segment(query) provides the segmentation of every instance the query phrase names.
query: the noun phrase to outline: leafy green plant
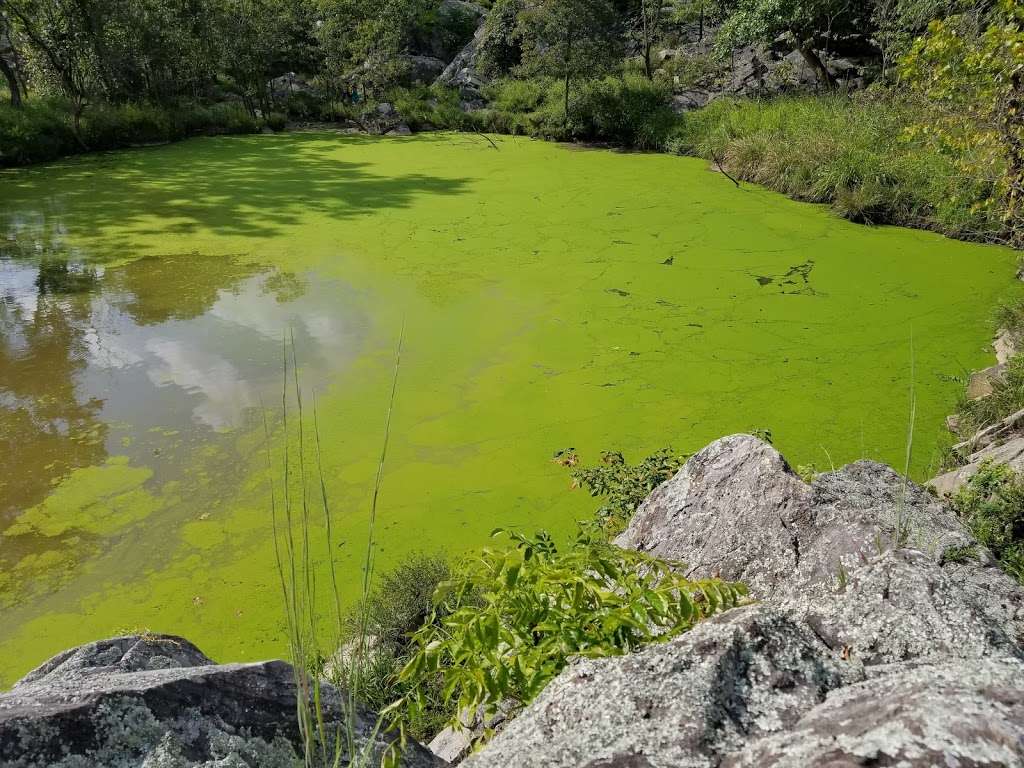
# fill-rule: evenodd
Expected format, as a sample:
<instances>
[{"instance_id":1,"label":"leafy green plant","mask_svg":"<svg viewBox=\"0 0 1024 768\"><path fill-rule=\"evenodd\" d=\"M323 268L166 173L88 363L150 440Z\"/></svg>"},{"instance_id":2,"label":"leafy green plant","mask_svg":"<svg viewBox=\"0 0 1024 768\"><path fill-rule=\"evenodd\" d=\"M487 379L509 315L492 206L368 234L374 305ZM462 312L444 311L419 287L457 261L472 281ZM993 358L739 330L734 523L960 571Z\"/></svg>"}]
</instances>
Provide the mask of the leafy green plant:
<instances>
[{"instance_id":1,"label":"leafy green plant","mask_svg":"<svg viewBox=\"0 0 1024 768\"><path fill-rule=\"evenodd\" d=\"M682 465L687 457L676 453L670 448L664 448L635 464L629 464L620 452L608 451L601 453L601 463L593 467L573 469L571 476L575 486L586 488L593 497L603 497L606 501L595 513L596 528L610 539L625 529L640 503L659 485L672 477ZM567 466L575 466L575 461Z\"/></svg>"},{"instance_id":2,"label":"leafy green plant","mask_svg":"<svg viewBox=\"0 0 1024 768\"><path fill-rule=\"evenodd\" d=\"M426 704L424 692L439 684L455 727L461 712L482 712L484 720L495 714L502 703L528 704L575 657L597 657L621 655L680 634L712 614L738 604L745 593L744 586L715 579L692 581L680 576L671 564L631 550L623 550L582 532L572 546L560 550L550 536L543 532L531 537L499 529L493 535L506 535L511 545L486 549L466 562L451 581L441 584L435 596L435 611L443 612L414 635L414 653L399 677L411 690L386 711L401 727L404 718L415 718Z\"/></svg>"},{"instance_id":3,"label":"leafy green plant","mask_svg":"<svg viewBox=\"0 0 1024 768\"><path fill-rule=\"evenodd\" d=\"M1024 584L1024 478L1007 466L986 461L953 498L952 504L979 543L991 550L1005 571Z\"/></svg>"}]
</instances>

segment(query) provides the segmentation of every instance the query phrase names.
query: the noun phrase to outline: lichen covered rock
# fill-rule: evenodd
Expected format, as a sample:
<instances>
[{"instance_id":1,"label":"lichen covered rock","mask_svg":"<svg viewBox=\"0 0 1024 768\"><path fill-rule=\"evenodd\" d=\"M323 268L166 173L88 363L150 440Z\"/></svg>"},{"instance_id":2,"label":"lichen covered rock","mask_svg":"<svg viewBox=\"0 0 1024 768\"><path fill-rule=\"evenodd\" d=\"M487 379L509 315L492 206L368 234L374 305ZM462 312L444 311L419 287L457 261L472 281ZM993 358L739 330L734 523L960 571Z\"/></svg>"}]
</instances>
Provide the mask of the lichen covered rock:
<instances>
[{"instance_id":1,"label":"lichen covered rock","mask_svg":"<svg viewBox=\"0 0 1024 768\"><path fill-rule=\"evenodd\" d=\"M282 661L217 665L183 638L164 635L121 637L87 644L55 656L17 683L10 692L0 695L0 765L4 768L215 768L292 768L301 753L301 742L296 723L296 691L292 668ZM346 696L329 685L322 690L323 713L327 722L352 724L356 749L381 755L390 739L374 730L375 716L364 711L346 712ZM427 768L444 764L416 743L409 746L403 765Z\"/></svg>"},{"instance_id":2,"label":"lichen covered rock","mask_svg":"<svg viewBox=\"0 0 1024 768\"><path fill-rule=\"evenodd\" d=\"M1024 766L1024 589L997 568L991 555L975 542L946 505L883 465L862 461L804 484L772 447L750 436L722 438L691 458L678 474L651 494L617 543L681 562L689 575L746 580L758 602L720 614L680 637L629 656L580 661L570 666L483 751L468 759L470 768L586 766L592 768L816 766Z\"/></svg>"}]
</instances>

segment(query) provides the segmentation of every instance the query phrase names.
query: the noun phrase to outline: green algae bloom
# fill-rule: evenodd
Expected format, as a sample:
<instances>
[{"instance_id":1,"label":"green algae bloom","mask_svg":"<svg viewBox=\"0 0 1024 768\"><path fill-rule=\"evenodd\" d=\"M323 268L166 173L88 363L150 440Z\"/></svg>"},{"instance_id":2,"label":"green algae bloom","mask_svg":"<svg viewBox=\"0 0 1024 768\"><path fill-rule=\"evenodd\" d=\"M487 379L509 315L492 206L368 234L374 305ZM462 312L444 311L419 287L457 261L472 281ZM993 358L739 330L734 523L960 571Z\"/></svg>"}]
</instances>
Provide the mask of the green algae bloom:
<instances>
[{"instance_id":1,"label":"green algae bloom","mask_svg":"<svg viewBox=\"0 0 1024 768\"><path fill-rule=\"evenodd\" d=\"M752 186L737 189L698 160L574 149L524 139L437 134L395 140L316 133L199 140L0 173L0 445L6 471L0 481L0 684L7 684L62 647L141 627L188 636L214 658L240 660L282 655L286 641L270 532L269 487L281 467L281 355L284 336L294 333L304 387L316 394L327 486L337 517L336 552L317 551L318 564L336 558L346 599L358 594L368 504L388 395L394 342L404 321L408 328L376 535L381 567L414 549L461 551L480 545L497 526L567 532L594 504L550 457L570 445L589 463L609 447L635 458L668 444L689 452L724 434L767 427L792 464L838 465L864 456L902 466L912 386L918 404L912 475L922 480L935 462L944 416L956 401L963 371L990 364L990 307L1020 292L1009 250L955 242L925 232L858 226ZM268 470L262 412L270 418L272 470Z\"/></svg>"}]
</instances>

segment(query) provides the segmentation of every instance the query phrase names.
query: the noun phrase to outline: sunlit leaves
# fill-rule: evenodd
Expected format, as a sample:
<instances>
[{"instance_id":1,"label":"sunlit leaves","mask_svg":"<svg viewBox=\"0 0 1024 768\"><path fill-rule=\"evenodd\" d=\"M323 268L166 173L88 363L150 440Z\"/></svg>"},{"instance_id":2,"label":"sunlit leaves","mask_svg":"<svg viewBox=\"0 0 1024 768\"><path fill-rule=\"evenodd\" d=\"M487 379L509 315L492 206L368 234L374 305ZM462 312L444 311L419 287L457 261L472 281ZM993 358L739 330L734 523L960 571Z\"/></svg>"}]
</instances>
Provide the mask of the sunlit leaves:
<instances>
[{"instance_id":1,"label":"sunlit leaves","mask_svg":"<svg viewBox=\"0 0 1024 768\"><path fill-rule=\"evenodd\" d=\"M509 546L487 549L466 563L452 580L440 586L436 594L438 620L428 622L414 636L414 651L400 678L412 687L412 692L389 711L399 721L422 705L418 691L442 677L444 698L454 713L483 711L485 717L494 713L501 702L529 703L575 657L599 657L629 653L647 644L672 638L713 613L736 605L746 592L741 585L712 580L691 581L680 577L670 564L633 551L622 550L583 533L569 549L560 549L548 534L541 532L532 537L497 529L493 534L509 538Z\"/></svg>"}]
</instances>

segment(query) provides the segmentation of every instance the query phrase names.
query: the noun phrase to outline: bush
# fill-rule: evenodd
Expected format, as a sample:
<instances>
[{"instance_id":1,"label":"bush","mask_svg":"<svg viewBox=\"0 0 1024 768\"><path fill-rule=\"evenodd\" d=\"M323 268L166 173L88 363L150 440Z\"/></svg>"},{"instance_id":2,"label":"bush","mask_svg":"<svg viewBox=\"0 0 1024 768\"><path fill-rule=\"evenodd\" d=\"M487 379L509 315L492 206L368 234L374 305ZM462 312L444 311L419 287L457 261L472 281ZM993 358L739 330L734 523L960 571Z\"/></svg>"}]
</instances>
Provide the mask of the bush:
<instances>
[{"instance_id":1,"label":"bush","mask_svg":"<svg viewBox=\"0 0 1024 768\"><path fill-rule=\"evenodd\" d=\"M50 160L81 150L71 127L70 111L64 103L55 100L26 102L21 109L16 109L5 103L0 105L0 166L20 165Z\"/></svg>"},{"instance_id":2,"label":"bush","mask_svg":"<svg viewBox=\"0 0 1024 768\"><path fill-rule=\"evenodd\" d=\"M270 112L265 116L264 121L265 125L275 132L280 132L285 130L288 120L288 118L286 114L279 112Z\"/></svg>"},{"instance_id":3,"label":"bush","mask_svg":"<svg viewBox=\"0 0 1024 768\"><path fill-rule=\"evenodd\" d=\"M648 150L661 149L679 119L670 107L671 92L667 86L638 75L628 75L624 77L609 77L584 83L570 99L570 124L573 135L579 138L607 141L629 147Z\"/></svg>"},{"instance_id":4,"label":"bush","mask_svg":"<svg viewBox=\"0 0 1024 768\"><path fill-rule=\"evenodd\" d=\"M636 464L628 465L620 452L602 452L600 465L589 468L579 468L572 471L573 485L587 488L592 497L603 497L607 500L595 513L596 525L609 539L624 531L640 503L659 485L672 477L684 463L686 457L675 453L671 448L664 448ZM562 462L572 465L574 459L567 461L563 457Z\"/></svg>"},{"instance_id":5,"label":"bush","mask_svg":"<svg viewBox=\"0 0 1024 768\"><path fill-rule=\"evenodd\" d=\"M511 546L486 550L466 562L451 581L441 584L435 598L438 613L414 637L414 652L399 677L411 691L387 710L401 729L403 716L413 718L432 701L426 692L435 692L440 680L442 704L446 704L454 726L461 711L482 712L485 720L503 703L527 704L576 656L597 657L626 654L644 645L674 637L710 615L737 604L745 591L741 586L716 580L689 581L674 573L670 564L581 535L574 545L562 552L544 532L531 538L510 532Z\"/></svg>"},{"instance_id":6,"label":"bush","mask_svg":"<svg viewBox=\"0 0 1024 768\"><path fill-rule=\"evenodd\" d=\"M953 500L954 507L977 540L992 551L1004 570L1024 585L1024 479L1005 465L997 465L986 461L974 476L962 487Z\"/></svg>"},{"instance_id":7,"label":"bush","mask_svg":"<svg viewBox=\"0 0 1024 768\"><path fill-rule=\"evenodd\" d=\"M208 107L188 102L168 107L144 104L95 104L88 107L81 117L79 138L73 132L71 106L60 98L27 102L21 109L0 104L0 166L13 166L45 161L88 150L109 150L123 147L168 142L194 135L213 133L220 134L250 133L257 130L257 123L239 103L219 103Z\"/></svg>"},{"instance_id":8,"label":"bush","mask_svg":"<svg viewBox=\"0 0 1024 768\"><path fill-rule=\"evenodd\" d=\"M90 149L105 150L128 146L161 143L184 137L184 133L179 124L175 123L170 112L153 106L128 104L115 106L99 104L86 110L81 120L81 135L84 142Z\"/></svg>"},{"instance_id":9,"label":"bush","mask_svg":"<svg viewBox=\"0 0 1024 768\"><path fill-rule=\"evenodd\" d=\"M960 417L959 433L963 435L972 435L977 431L997 422L1024 408L1024 354L1018 354L1009 359L1003 375L992 382L992 393L984 397L973 399L968 398L965 391L956 409Z\"/></svg>"}]
</instances>

